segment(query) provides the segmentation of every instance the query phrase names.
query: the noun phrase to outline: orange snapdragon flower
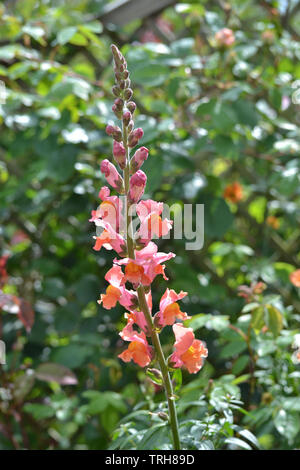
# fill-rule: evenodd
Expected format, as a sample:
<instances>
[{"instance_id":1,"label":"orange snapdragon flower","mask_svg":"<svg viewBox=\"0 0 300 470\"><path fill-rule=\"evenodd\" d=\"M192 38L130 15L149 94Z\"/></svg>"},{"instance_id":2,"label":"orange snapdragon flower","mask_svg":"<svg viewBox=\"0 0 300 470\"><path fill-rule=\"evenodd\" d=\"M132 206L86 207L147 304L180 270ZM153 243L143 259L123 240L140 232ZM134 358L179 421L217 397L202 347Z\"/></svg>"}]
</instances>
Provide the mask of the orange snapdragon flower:
<instances>
[{"instance_id":1,"label":"orange snapdragon flower","mask_svg":"<svg viewBox=\"0 0 300 470\"><path fill-rule=\"evenodd\" d=\"M266 221L269 226L276 230L280 227L280 222L278 218L272 215L271 215L267 217Z\"/></svg>"},{"instance_id":2,"label":"orange snapdragon flower","mask_svg":"<svg viewBox=\"0 0 300 470\"><path fill-rule=\"evenodd\" d=\"M300 269L296 270L290 274L290 280L293 285L297 287L300 287Z\"/></svg>"},{"instance_id":3,"label":"orange snapdragon flower","mask_svg":"<svg viewBox=\"0 0 300 470\"><path fill-rule=\"evenodd\" d=\"M107 309L111 309L111 308L115 307L121 296L121 292L119 288L109 285L106 290L106 294L101 294L101 299L99 303L102 303L103 307Z\"/></svg>"},{"instance_id":4,"label":"orange snapdragon flower","mask_svg":"<svg viewBox=\"0 0 300 470\"><path fill-rule=\"evenodd\" d=\"M136 363L142 367L146 366L151 362L152 358L152 349L149 345L146 338L144 331L142 331L139 333L133 329L134 320L131 318L129 318L127 324L120 333L121 338L125 341L129 341L130 343L127 349L121 353L118 357L122 359L125 362L129 362L132 360Z\"/></svg>"},{"instance_id":5,"label":"orange snapdragon flower","mask_svg":"<svg viewBox=\"0 0 300 470\"><path fill-rule=\"evenodd\" d=\"M173 332L174 332L176 341L174 347L175 351L170 358L169 362L172 367L177 368L184 366L190 373L196 373L202 368L203 364L203 359L207 357L208 352L203 343L195 338L192 328L186 328L181 324L177 323L173 325Z\"/></svg>"},{"instance_id":6,"label":"orange snapdragon flower","mask_svg":"<svg viewBox=\"0 0 300 470\"><path fill-rule=\"evenodd\" d=\"M243 199L243 189L241 184L237 182L233 182L233 183L227 185L224 191L223 195L225 199L233 203L236 203Z\"/></svg>"},{"instance_id":7,"label":"orange snapdragon flower","mask_svg":"<svg viewBox=\"0 0 300 470\"><path fill-rule=\"evenodd\" d=\"M145 275L143 266L137 264L133 262L129 262L125 267L125 280L130 282L135 285L143 284L144 285L148 285L152 282L151 281L148 276Z\"/></svg>"}]
</instances>

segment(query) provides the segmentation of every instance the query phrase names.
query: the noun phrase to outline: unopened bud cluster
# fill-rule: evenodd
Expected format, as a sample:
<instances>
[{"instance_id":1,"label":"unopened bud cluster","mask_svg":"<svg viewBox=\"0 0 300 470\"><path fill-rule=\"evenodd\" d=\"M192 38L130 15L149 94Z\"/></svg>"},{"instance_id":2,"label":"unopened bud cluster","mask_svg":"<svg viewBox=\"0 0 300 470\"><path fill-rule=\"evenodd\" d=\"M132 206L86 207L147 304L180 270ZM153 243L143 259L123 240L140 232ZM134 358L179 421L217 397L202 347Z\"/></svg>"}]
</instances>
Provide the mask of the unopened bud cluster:
<instances>
[{"instance_id":1,"label":"unopened bud cluster","mask_svg":"<svg viewBox=\"0 0 300 470\"><path fill-rule=\"evenodd\" d=\"M122 129L116 125L107 125L106 129L106 133L113 138L113 156L119 167L123 171L129 163L130 175L133 175L131 179L130 196L131 203L136 202L143 193L146 182L146 176L143 172L139 170L143 163L148 158L148 149L142 147L137 150L129 162L129 149L135 147L143 136L143 129L134 127L133 115L137 106L132 100L133 92L130 87L131 83L127 66L126 60L114 44L112 48L114 63L115 85L111 88L115 98L112 110L118 119L122 120ZM124 183L116 168L108 160L104 160L101 166L101 170L105 175L108 182L121 194L124 190Z\"/></svg>"}]
</instances>

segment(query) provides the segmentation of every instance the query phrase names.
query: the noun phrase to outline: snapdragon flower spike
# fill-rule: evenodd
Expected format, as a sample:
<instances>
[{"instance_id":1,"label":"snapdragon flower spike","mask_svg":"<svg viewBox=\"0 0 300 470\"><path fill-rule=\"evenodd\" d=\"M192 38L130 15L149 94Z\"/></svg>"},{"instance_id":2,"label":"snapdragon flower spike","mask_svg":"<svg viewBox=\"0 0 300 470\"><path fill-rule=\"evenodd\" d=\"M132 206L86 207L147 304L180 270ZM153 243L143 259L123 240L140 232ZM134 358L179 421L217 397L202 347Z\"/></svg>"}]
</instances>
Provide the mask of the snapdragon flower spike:
<instances>
[{"instance_id":1,"label":"snapdragon flower spike","mask_svg":"<svg viewBox=\"0 0 300 470\"><path fill-rule=\"evenodd\" d=\"M160 300L158 312L154 315L152 311L151 285L158 275L161 280L168 280L165 271L165 262L173 258L176 254L160 252L152 238L167 236L172 227L172 221L163 217L163 203L150 200L142 200L147 182L147 175L140 169L150 153L146 147L140 147L131 155L132 149L137 146L143 135L143 128L134 128L134 114L136 107L133 96L126 60L116 46L111 46L114 60L115 83L112 89L114 97L113 112L121 122L120 127L111 123L106 128L106 132L113 140L113 156L120 170L106 158L101 164L101 170L110 186L120 194L125 194L125 201L123 205L118 196L111 195L109 187L105 186L99 191L100 205L92 214L90 221L97 227L94 250L98 251L102 249L113 250L117 253L112 266L105 275L105 280L108 284L103 285L98 303L105 309L110 310L118 304L124 306L126 323L119 335L129 346L117 356L125 362L132 361L142 367L146 367L155 362L160 366L162 380L168 400L169 418L175 449L180 449L175 403L173 399L173 388L169 372L175 368L184 368L191 373L197 373L201 368L208 351L202 342L194 337L193 330L180 323L190 318L178 302L188 295L182 291L178 293L168 287ZM160 344L160 333L162 329L172 326L175 336L174 351L167 362ZM136 232L132 234L131 213L135 207L138 217ZM125 214L121 214L121 209L125 209Z\"/></svg>"},{"instance_id":2,"label":"snapdragon flower spike","mask_svg":"<svg viewBox=\"0 0 300 470\"><path fill-rule=\"evenodd\" d=\"M110 123L106 128L106 132L113 140L113 156L121 171L123 178L115 165L106 159L101 164L101 170L110 186L120 194L125 194L125 204L116 196L110 194L110 190L106 185L99 191L99 197L102 201L97 209L93 211L90 221L97 227L94 250L99 251L103 247L108 250L114 250L118 256L114 258L112 268L105 274L105 280L108 284L103 286L98 303L107 310L114 308L118 303L124 307L126 323L120 334L121 338L130 345L117 356L125 362L133 361L141 367L146 367L155 360L160 367L162 380L168 400L169 418L175 449L180 449L176 412L169 370L182 367L192 373L199 372L207 355L207 350L202 342L194 337L193 330L180 323L190 318L181 308L178 302L188 294L182 291L178 293L171 289L167 288L160 301L158 312L153 316L151 286L157 276L166 281L165 262L173 258L176 254L160 252L152 239L167 235L172 227L172 221L163 217L163 203L150 200L142 200L148 178L141 168L150 153L146 147L139 147L131 157L130 153L143 136L143 129L134 127L133 117L136 107L133 96L126 60L116 46L111 46L114 60L115 83L112 89L115 100L112 108L115 115L121 122L121 127ZM167 362L160 344L160 335L161 329L172 326L175 336L174 351ZM132 233L131 214L135 207L138 217L138 225L135 233ZM121 214L121 209L125 209L125 215Z\"/></svg>"}]
</instances>

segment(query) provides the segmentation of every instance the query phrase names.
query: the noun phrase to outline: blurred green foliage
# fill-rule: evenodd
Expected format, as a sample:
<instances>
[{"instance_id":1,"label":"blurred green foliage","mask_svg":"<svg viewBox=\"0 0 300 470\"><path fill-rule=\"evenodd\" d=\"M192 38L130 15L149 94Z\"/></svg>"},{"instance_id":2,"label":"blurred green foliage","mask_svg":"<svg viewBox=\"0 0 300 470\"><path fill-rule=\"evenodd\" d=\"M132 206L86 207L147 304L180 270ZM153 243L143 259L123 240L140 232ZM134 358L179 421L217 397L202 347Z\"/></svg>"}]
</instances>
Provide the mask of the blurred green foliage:
<instances>
[{"instance_id":1,"label":"blurred green foliage","mask_svg":"<svg viewBox=\"0 0 300 470\"><path fill-rule=\"evenodd\" d=\"M113 121L111 87L113 79L109 44L115 41L127 58L139 113L135 124L144 128L142 144L150 148L150 156L143 168L148 174L147 196L169 203L205 203L205 245L200 251L185 251L185 240L162 240L160 249L177 253L175 260L168 262L169 287L190 292L184 306L198 337L206 342L210 353L203 370L196 377L183 373L183 386L178 385L178 409L185 448L290 449L300 447L300 371L292 345L299 328L300 312L299 288L292 285L288 276L299 267L300 175L299 119L300 35L296 28L300 10L298 2L241 0L177 2L154 19L136 20L121 28L103 27L101 18L108 1L78 0L70 2L21 0L0 3L0 77L6 88L1 87L0 196L0 256L8 254L7 277L3 269L0 302L0 337L6 342L7 364L0 367L0 448L61 449L170 448L170 435L158 412L165 412L160 387L134 365L121 364L117 357L123 346L117 334L124 320L122 308L105 311L95 302L105 287L104 275L110 265L112 254L103 250L97 255L92 249L93 228L88 222L90 211L97 206L97 193L104 181L98 164L111 153L111 142L104 132L107 122ZM219 47L214 35L225 26L234 30L235 42L231 47ZM228 186L237 181L243 194L237 202L228 196ZM153 302L157 305L166 286L164 282L155 282ZM265 290L256 285L263 281Z\"/></svg>"}]
</instances>

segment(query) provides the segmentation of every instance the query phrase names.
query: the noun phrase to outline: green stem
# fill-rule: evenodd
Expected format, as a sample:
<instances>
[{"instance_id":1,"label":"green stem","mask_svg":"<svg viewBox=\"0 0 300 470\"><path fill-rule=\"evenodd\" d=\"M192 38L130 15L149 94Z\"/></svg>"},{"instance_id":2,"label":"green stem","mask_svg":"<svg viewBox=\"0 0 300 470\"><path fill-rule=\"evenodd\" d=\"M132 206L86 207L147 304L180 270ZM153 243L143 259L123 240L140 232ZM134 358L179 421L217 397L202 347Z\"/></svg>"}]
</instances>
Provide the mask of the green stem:
<instances>
[{"instance_id":1,"label":"green stem","mask_svg":"<svg viewBox=\"0 0 300 470\"><path fill-rule=\"evenodd\" d=\"M155 330L151 313L147 303L144 287L141 284L137 289L139 308L144 314L151 337L152 343L156 353L156 357L158 361L162 375L165 392L168 404L169 414L169 420L173 438L174 450L180 450L180 442L177 417L174 394L169 372L168 368L161 345L158 333ZM129 197L129 184L130 172L129 151L127 143L127 131L126 126L123 126L123 143L126 150L127 158L127 164L123 174L125 187L125 192L127 200L126 221L126 234L128 255L130 259L135 259L133 237L131 221L131 217L129 213L130 205L128 195Z\"/></svg>"},{"instance_id":2,"label":"green stem","mask_svg":"<svg viewBox=\"0 0 300 470\"><path fill-rule=\"evenodd\" d=\"M160 341L159 336L155 330L153 323L152 317L146 300L144 287L141 284L137 289L139 303L140 309L144 313L151 336L152 343L154 347L156 354L157 359L161 370L165 391L168 403L169 413L169 418L173 439L174 446L174 450L180 450L180 442L176 409L175 402L175 398L173 393L173 389L168 368L161 345Z\"/></svg>"}]
</instances>

